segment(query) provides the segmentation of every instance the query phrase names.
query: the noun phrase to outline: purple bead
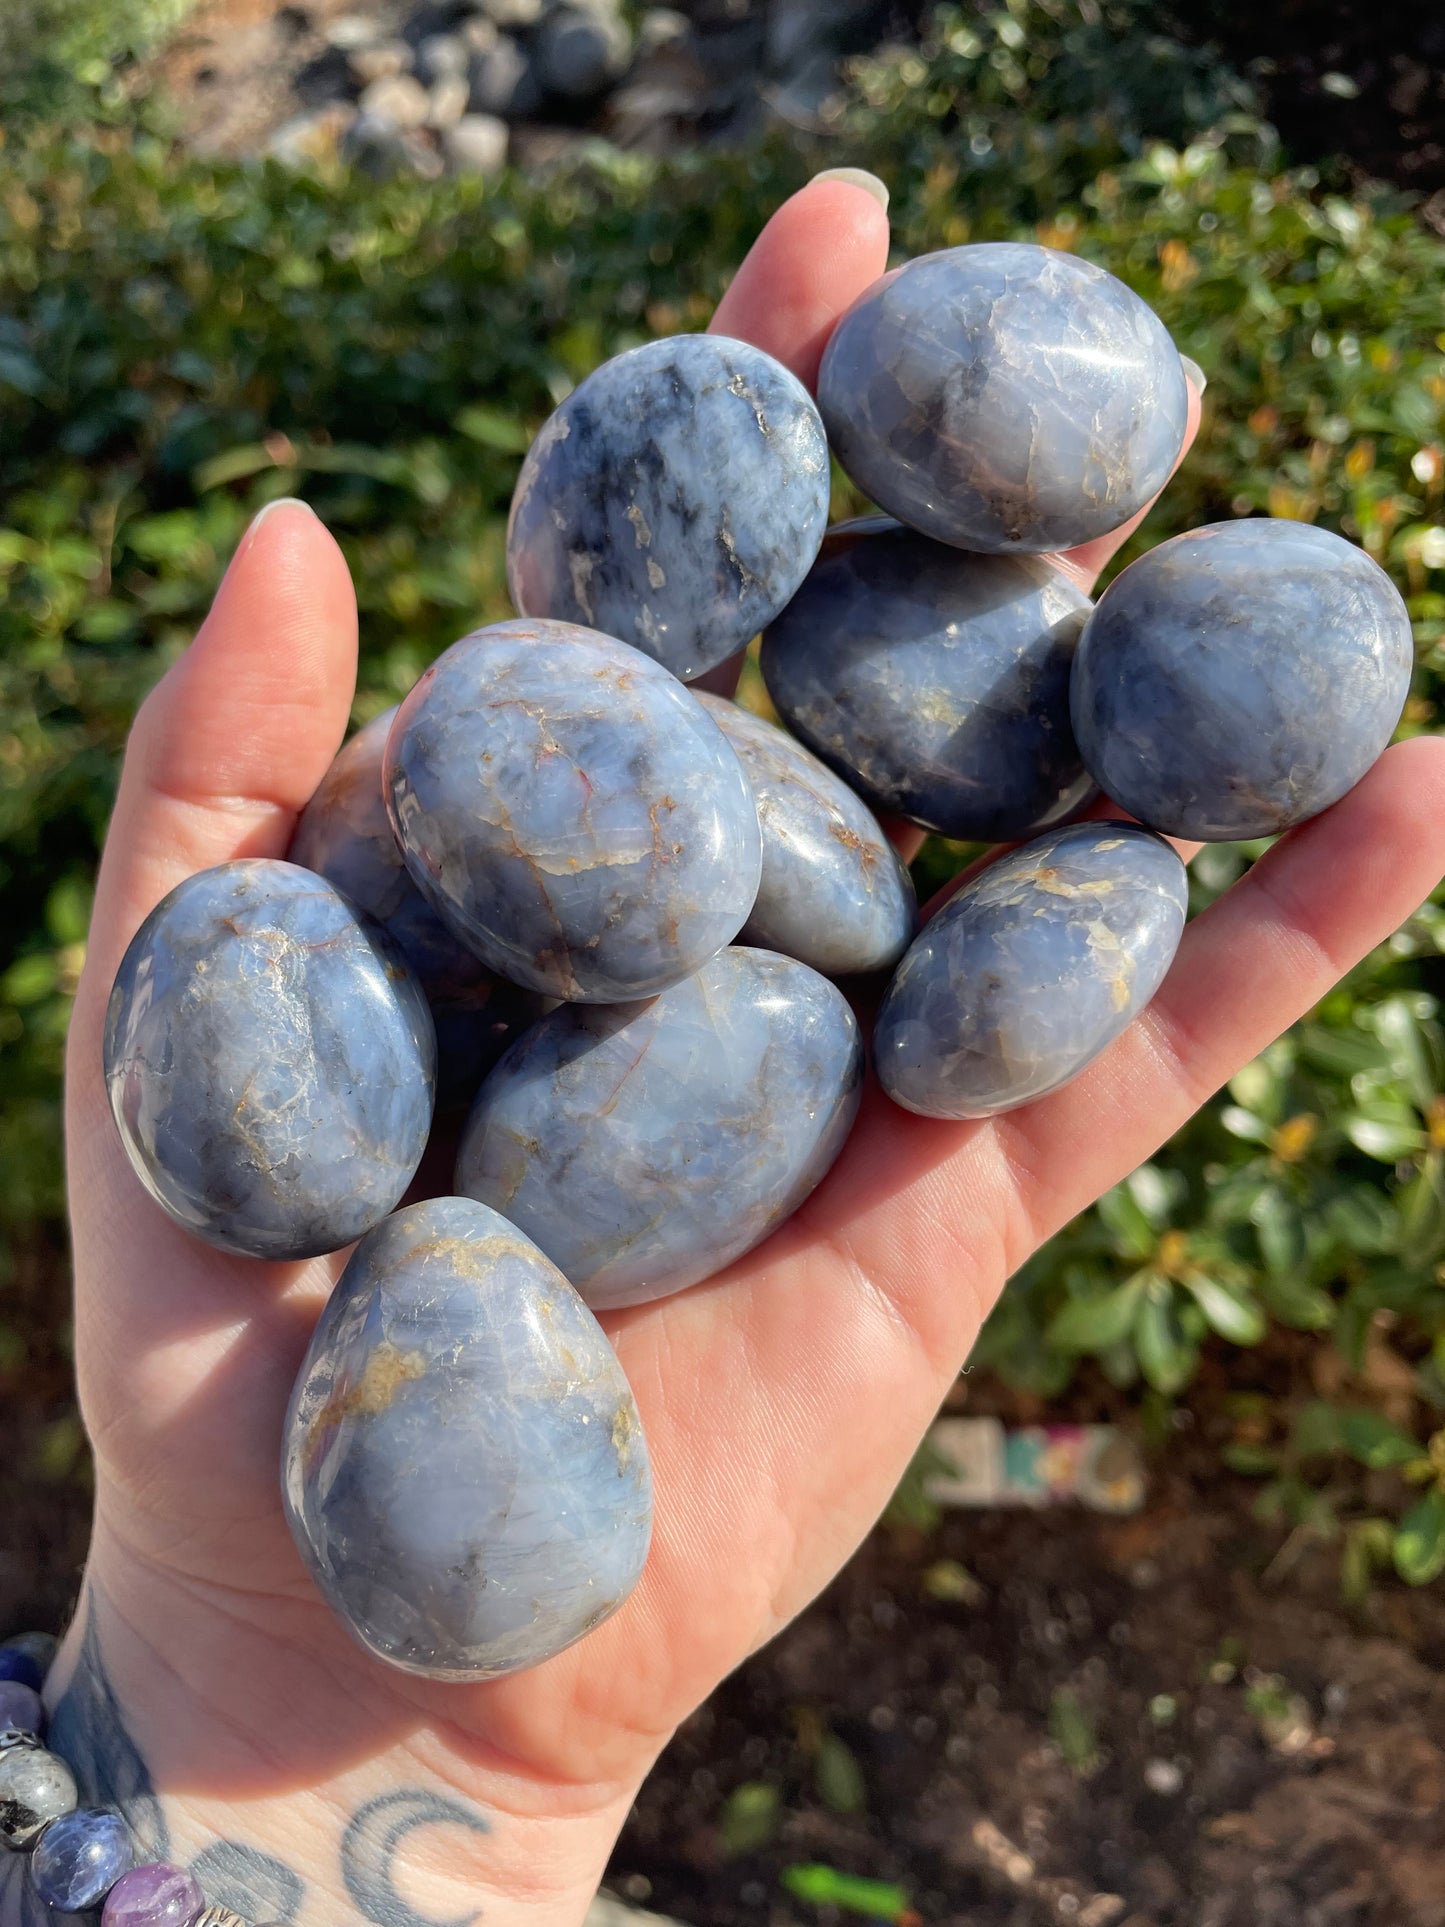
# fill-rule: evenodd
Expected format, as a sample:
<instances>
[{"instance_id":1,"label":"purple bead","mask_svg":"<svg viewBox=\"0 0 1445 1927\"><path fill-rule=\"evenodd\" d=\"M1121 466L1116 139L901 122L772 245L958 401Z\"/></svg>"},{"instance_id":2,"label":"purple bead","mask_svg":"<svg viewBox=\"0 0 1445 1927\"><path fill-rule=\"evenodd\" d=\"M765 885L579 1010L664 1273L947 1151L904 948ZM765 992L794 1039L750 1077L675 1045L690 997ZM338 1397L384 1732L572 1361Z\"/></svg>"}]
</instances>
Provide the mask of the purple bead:
<instances>
[{"instance_id":1,"label":"purple bead","mask_svg":"<svg viewBox=\"0 0 1445 1927\"><path fill-rule=\"evenodd\" d=\"M97 1906L133 1863L134 1851L128 1826L120 1814L105 1808L79 1808L53 1821L38 1841L31 1859L31 1879L35 1892L46 1905L63 1913L77 1913Z\"/></svg>"},{"instance_id":2,"label":"purple bead","mask_svg":"<svg viewBox=\"0 0 1445 1927\"><path fill-rule=\"evenodd\" d=\"M43 1684L44 1675L43 1670L34 1658L21 1648L6 1645L0 1647L0 1682L17 1682L39 1692Z\"/></svg>"},{"instance_id":3,"label":"purple bead","mask_svg":"<svg viewBox=\"0 0 1445 1927\"><path fill-rule=\"evenodd\" d=\"M104 1902L101 1927L190 1927L204 1905L204 1897L197 1881L187 1872L170 1864L158 1863L139 1866L120 1876Z\"/></svg>"},{"instance_id":4,"label":"purple bead","mask_svg":"<svg viewBox=\"0 0 1445 1927\"><path fill-rule=\"evenodd\" d=\"M17 1679L0 1679L0 1729L12 1728L44 1735L44 1710L38 1691Z\"/></svg>"}]
</instances>

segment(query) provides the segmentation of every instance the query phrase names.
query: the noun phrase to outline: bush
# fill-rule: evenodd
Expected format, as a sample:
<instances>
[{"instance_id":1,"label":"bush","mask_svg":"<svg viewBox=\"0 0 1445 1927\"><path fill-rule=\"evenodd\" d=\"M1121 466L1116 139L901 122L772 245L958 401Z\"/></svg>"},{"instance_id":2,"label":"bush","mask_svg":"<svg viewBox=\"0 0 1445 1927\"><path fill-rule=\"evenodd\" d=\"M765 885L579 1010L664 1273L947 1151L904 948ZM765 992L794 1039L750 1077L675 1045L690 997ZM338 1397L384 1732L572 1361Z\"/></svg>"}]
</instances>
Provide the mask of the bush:
<instances>
[{"instance_id":1,"label":"bush","mask_svg":"<svg viewBox=\"0 0 1445 1927\"><path fill-rule=\"evenodd\" d=\"M792 139L664 164L597 151L540 182L418 184L201 164L139 127L66 133L38 124L12 135L0 197L0 812L0 1151L8 1174L0 1225L13 1244L59 1224L58 1079L64 1024L83 949L89 887L127 722L141 694L194 630L245 520L266 498L303 491L338 533L357 579L364 638L358 719L390 703L457 632L505 613L502 530L518 455L554 401L599 360L652 333L702 326L752 232L819 157ZM890 179L902 249L1022 234L1078 249L1137 287L1211 376L1200 446L1134 546L1202 521L1262 511L1341 527L1390 568L1411 600L1421 662L1406 729L1435 721L1444 675L1445 248L1388 194L1322 195L1315 176L1284 168L1237 78L1140 30L1134 12L1071 0L1018 0L1004 13L940 11L926 45L859 62L827 156L870 161ZM1011 1286L978 1355L1012 1382L1056 1395L1086 1358L1116 1384L1172 1400L1206 1357L1333 1345L1362 1411L1378 1403L1381 1346L1405 1376L1391 1396L1410 1449L1272 1412L1240 1418L1232 1463L1268 1476L1267 1503L1318 1520L1320 1492L1352 1452L1406 1523L1398 1535L1349 1491L1331 1512L1364 1570L1383 1548L1414 1579L1445 1564L1445 1061L1436 1002L1445 986L1445 910L1420 915L1145 1168L1042 1252ZM1216 847L1195 866L1200 901L1232 880L1256 852ZM934 841L919 862L925 888L949 874L965 852Z\"/></svg>"}]
</instances>

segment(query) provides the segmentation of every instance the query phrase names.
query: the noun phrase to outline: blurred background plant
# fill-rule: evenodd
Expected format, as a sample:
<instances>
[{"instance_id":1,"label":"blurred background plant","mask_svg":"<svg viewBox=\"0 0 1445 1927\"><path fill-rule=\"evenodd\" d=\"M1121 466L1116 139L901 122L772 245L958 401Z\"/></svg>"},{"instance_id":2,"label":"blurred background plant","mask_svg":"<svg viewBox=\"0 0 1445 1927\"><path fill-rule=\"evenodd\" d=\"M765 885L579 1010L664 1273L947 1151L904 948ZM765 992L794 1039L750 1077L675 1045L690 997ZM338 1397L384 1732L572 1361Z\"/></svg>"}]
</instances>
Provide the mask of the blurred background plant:
<instances>
[{"instance_id":1,"label":"blurred background plant","mask_svg":"<svg viewBox=\"0 0 1445 1927\"><path fill-rule=\"evenodd\" d=\"M918 38L854 60L827 120L804 132L776 123L744 147L644 157L590 143L539 177L373 181L326 160L306 169L199 161L169 137L162 107L130 99L115 62L172 26L180 0L95 9L74 0L28 0L0 29L0 948L0 1227L9 1282L0 1298L0 1382L18 1383L48 1327L61 1357L59 1074L69 1003L83 958L91 879L130 714L196 627L246 519L274 495L304 493L337 533L356 577L363 623L358 721L389 705L456 633L504 614L503 521L519 455L554 402L597 362L648 335L702 326L749 239L776 204L821 164L867 163L890 183L899 253L1012 235L1079 250L1138 288L1210 377L1200 444L1129 553L1189 525L1259 512L1320 521L1358 540L1396 577L1414 617L1420 667L1404 731L1437 727L1445 667L1445 245L1400 192L1292 161L1260 115L1253 84L1212 52L1154 32L1148 5L1052 0L938 7ZM1423 910L1145 1167L1041 1252L1011 1285L973 1361L1023 1397L1115 1412L1126 1402L1157 1441L1177 1400L1210 1400L1227 1466L1252 1480L1285 1545L1328 1540L1355 1595L1388 1571L1422 1584L1445 1566L1445 907ZM34 1450L41 1470L66 1476L82 1459L73 1413L61 1407ZM1201 907L1259 853L1252 846L1210 848L1194 867ZM969 853L934 840L918 862L925 894Z\"/></svg>"}]
</instances>

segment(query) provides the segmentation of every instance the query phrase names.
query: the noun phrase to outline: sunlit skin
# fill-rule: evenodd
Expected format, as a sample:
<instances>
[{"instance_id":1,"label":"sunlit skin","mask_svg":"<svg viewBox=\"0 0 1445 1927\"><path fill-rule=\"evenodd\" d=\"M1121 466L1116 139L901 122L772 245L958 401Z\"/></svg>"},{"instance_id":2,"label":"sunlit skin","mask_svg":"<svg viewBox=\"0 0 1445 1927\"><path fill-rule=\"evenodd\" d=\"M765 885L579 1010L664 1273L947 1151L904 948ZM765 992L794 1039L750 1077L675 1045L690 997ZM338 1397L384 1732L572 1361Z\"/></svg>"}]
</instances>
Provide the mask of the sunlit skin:
<instances>
[{"instance_id":1,"label":"sunlit skin","mask_svg":"<svg viewBox=\"0 0 1445 1927\"><path fill-rule=\"evenodd\" d=\"M903 1114L871 1090L852 1140L827 1182L772 1240L705 1286L608 1319L651 1441L658 1499L655 1538L643 1581L625 1609L593 1636L539 1669L488 1685L448 1688L387 1671L355 1647L310 1586L283 1522L276 1473L284 1407L303 1348L341 1260L274 1266L218 1256L172 1226L134 1180L110 1121L100 1075L102 1013L121 952L146 913L182 877L233 856L284 855L295 820L343 740L355 686L358 616L348 572L333 538L303 506L280 506L245 537L196 642L146 701L135 724L106 851L71 1037L67 1110L81 1400L96 1459L96 1525L89 1569L99 1630L121 1710L164 1796L178 1854L191 1857L215 1837L247 1840L286 1861L309 1885L302 1926L357 1917L340 1879L337 1842L358 1802L405 1784L475 1801L490 1831L434 1826L421 1833L396 1882L420 1917L579 1922L637 1786L681 1717L826 1585L878 1516L1008 1275L1038 1244L1149 1155L1209 1096L1419 906L1445 869L1445 743L1421 739L1394 747L1350 796L1282 841L1189 930L1153 1007L1076 1084L993 1122L948 1124ZM877 200L845 181L816 181L776 213L721 304L714 326L762 345L811 383L833 322L886 265L888 222ZM1087 586L1127 530L1062 560Z\"/></svg>"}]
</instances>

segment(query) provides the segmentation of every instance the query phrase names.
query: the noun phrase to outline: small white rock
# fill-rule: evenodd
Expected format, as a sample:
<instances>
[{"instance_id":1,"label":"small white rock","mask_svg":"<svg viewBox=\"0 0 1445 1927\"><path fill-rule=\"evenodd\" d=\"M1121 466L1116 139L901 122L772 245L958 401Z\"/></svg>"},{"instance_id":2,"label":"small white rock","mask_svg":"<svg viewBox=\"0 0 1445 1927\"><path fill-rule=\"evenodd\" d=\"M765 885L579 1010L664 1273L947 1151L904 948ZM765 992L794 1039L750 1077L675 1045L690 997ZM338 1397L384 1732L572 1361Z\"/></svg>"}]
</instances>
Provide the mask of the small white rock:
<instances>
[{"instance_id":1,"label":"small white rock","mask_svg":"<svg viewBox=\"0 0 1445 1927\"><path fill-rule=\"evenodd\" d=\"M489 178L500 172L506 163L509 137L506 123L495 116L484 114L467 114L443 132L442 141L449 165L455 173L478 175Z\"/></svg>"},{"instance_id":2,"label":"small white rock","mask_svg":"<svg viewBox=\"0 0 1445 1927\"><path fill-rule=\"evenodd\" d=\"M1180 1792L1184 1783L1184 1775L1179 1766L1171 1760L1155 1757L1147 1762L1143 1771L1144 1782L1151 1791L1161 1796L1172 1797Z\"/></svg>"},{"instance_id":3,"label":"small white rock","mask_svg":"<svg viewBox=\"0 0 1445 1927\"><path fill-rule=\"evenodd\" d=\"M387 122L403 130L419 128L425 125L431 111L431 99L426 89L410 74L397 74L374 80L361 94L360 105L363 115L374 121Z\"/></svg>"},{"instance_id":4,"label":"small white rock","mask_svg":"<svg viewBox=\"0 0 1445 1927\"><path fill-rule=\"evenodd\" d=\"M380 80L401 76L409 73L413 65L412 49L402 40L386 40L352 51L349 58L351 70L361 84L366 86Z\"/></svg>"},{"instance_id":5,"label":"small white rock","mask_svg":"<svg viewBox=\"0 0 1445 1927\"><path fill-rule=\"evenodd\" d=\"M470 96L470 86L466 76L452 76L440 77L432 87L430 97L431 104L428 124L435 129L444 129L455 126L466 114Z\"/></svg>"}]
</instances>

